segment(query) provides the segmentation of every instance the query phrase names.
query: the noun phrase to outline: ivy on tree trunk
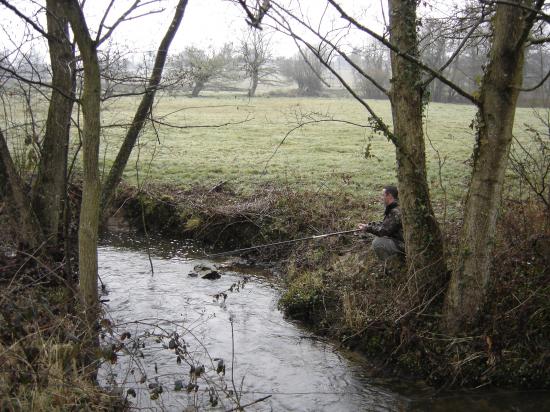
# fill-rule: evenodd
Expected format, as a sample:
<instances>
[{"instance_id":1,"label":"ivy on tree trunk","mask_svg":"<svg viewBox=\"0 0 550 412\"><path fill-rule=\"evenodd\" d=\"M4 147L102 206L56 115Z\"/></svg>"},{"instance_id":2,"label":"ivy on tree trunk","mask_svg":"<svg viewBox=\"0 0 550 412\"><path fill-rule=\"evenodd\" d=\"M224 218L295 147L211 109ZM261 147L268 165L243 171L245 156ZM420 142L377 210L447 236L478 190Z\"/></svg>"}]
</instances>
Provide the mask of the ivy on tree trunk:
<instances>
[{"instance_id":1,"label":"ivy on tree trunk","mask_svg":"<svg viewBox=\"0 0 550 412\"><path fill-rule=\"evenodd\" d=\"M391 52L392 86L390 94L396 150L399 198L401 208L408 266L414 275L409 285L409 292L415 304L430 297L443 285L447 271L445 261L442 235L431 204L427 176L422 112L423 108L423 91L420 69L416 64ZM418 57L418 48L416 12L416 1L406 0L389 0L391 42L400 50L407 50L408 55Z\"/></svg>"},{"instance_id":2,"label":"ivy on tree trunk","mask_svg":"<svg viewBox=\"0 0 550 412\"><path fill-rule=\"evenodd\" d=\"M540 9L545 1L514 0L506 3L497 4L493 23L492 44L488 64L483 77L479 100L479 107L477 117L477 139L474 151L474 164L465 206L464 218L454 271L447 291L445 317L447 328L452 332L456 332L464 328L467 324L476 320L483 305L489 284L491 269L491 261L495 243L496 224L510 147L512 142L512 133L517 100L522 83L525 43L534 21L535 15L531 8Z\"/></svg>"}]
</instances>

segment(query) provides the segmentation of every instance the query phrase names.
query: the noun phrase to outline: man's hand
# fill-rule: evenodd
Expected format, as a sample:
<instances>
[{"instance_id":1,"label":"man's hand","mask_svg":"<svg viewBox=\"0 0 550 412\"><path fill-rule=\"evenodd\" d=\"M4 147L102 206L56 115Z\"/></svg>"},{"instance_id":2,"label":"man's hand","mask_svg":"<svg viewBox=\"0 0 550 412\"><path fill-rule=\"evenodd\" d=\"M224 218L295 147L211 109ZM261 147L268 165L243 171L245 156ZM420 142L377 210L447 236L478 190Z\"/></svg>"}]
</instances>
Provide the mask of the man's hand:
<instances>
[{"instance_id":1,"label":"man's hand","mask_svg":"<svg viewBox=\"0 0 550 412\"><path fill-rule=\"evenodd\" d=\"M370 223L361 223L359 224L358 224L357 228L364 231L366 231L373 225Z\"/></svg>"}]
</instances>

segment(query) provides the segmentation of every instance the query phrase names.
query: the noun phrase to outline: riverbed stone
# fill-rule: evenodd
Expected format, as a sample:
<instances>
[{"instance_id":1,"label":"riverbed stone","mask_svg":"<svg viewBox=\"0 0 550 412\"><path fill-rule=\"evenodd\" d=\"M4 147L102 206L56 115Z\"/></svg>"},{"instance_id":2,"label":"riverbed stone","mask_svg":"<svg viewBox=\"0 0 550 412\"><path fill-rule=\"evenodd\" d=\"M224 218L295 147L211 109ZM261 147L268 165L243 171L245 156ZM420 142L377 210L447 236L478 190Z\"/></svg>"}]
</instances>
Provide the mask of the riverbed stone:
<instances>
[{"instance_id":1,"label":"riverbed stone","mask_svg":"<svg viewBox=\"0 0 550 412\"><path fill-rule=\"evenodd\" d=\"M221 278L221 273L216 270L212 270L201 276L202 279L215 280Z\"/></svg>"},{"instance_id":2,"label":"riverbed stone","mask_svg":"<svg viewBox=\"0 0 550 412\"><path fill-rule=\"evenodd\" d=\"M194 267L194 272L191 273L195 273L203 279L214 280L221 278L221 273L216 269L218 268L214 266L210 266L203 264L199 264Z\"/></svg>"}]
</instances>

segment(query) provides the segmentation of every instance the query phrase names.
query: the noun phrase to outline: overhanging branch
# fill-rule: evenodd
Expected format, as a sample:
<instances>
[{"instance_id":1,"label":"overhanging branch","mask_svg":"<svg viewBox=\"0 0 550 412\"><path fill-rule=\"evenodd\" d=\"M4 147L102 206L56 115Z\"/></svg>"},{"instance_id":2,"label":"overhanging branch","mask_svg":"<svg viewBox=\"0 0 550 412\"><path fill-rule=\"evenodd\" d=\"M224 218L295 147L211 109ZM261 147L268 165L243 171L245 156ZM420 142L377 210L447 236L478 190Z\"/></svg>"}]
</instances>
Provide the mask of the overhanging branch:
<instances>
[{"instance_id":1,"label":"overhanging branch","mask_svg":"<svg viewBox=\"0 0 550 412\"><path fill-rule=\"evenodd\" d=\"M367 27L363 25L345 12L340 5L339 5L333 0L327 0L340 14L342 18L346 20L358 29L366 33L387 47L399 56L417 65L421 69L431 74L435 78L436 78L476 105L479 105L479 100L469 93L444 76L439 72L428 66L420 60L401 50L383 37Z\"/></svg>"}]
</instances>

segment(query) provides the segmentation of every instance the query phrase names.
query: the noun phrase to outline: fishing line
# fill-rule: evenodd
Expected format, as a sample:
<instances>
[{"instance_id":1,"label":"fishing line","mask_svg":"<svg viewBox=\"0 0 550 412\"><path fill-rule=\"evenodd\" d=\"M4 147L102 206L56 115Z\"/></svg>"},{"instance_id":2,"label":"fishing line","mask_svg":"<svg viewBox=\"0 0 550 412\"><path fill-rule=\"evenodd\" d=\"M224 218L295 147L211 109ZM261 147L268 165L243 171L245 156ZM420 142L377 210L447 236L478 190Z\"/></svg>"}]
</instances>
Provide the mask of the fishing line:
<instances>
[{"instance_id":1,"label":"fishing line","mask_svg":"<svg viewBox=\"0 0 550 412\"><path fill-rule=\"evenodd\" d=\"M329 233L325 234L306 237L271 243L258 245L227 251L211 254L206 254L205 257L213 257L233 254L248 251L266 248L270 247L295 243L303 241L321 239L333 236L343 235L348 234L364 231L363 229L352 229L354 230L349 230Z\"/></svg>"}]
</instances>

